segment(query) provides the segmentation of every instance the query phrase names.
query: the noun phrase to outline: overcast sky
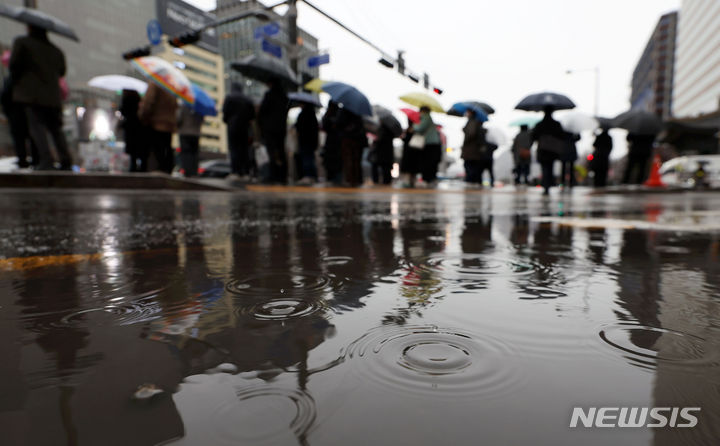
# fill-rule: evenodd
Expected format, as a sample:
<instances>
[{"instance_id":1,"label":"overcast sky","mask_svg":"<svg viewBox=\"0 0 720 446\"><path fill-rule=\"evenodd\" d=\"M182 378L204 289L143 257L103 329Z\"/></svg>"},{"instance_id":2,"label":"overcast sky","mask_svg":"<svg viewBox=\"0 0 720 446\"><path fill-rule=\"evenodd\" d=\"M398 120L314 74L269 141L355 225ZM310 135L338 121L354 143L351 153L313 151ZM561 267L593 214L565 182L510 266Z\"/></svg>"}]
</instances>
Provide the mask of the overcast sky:
<instances>
[{"instance_id":1,"label":"overcast sky","mask_svg":"<svg viewBox=\"0 0 720 446\"><path fill-rule=\"evenodd\" d=\"M425 0L313 0L315 4L392 55L398 48L406 51L406 64L410 70L430 73L431 82L445 91L439 98L446 108L456 101L473 99L488 102L498 111L491 118L491 124L502 126L524 113L512 109L527 94L547 90L563 93L575 101L579 110L592 113L595 105L595 67L598 67L600 99L598 105L600 115L613 116L629 108L629 86L633 70L660 15L680 8L681 0L475 0L445 0L441 2ZM299 25L319 38L321 47L329 50L332 62L322 68L321 78L351 83L367 95L371 101L396 109L403 105L396 97L421 88L377 63L378 53L299 1ZM462 135L457 133L463 124L463 119L439 116L436 120L447 126L451 145L461 143ZM191 0L203 9L213 9L215 0ZM577 70L567 75L567 70Z\"/></svg>"}]
</instances>

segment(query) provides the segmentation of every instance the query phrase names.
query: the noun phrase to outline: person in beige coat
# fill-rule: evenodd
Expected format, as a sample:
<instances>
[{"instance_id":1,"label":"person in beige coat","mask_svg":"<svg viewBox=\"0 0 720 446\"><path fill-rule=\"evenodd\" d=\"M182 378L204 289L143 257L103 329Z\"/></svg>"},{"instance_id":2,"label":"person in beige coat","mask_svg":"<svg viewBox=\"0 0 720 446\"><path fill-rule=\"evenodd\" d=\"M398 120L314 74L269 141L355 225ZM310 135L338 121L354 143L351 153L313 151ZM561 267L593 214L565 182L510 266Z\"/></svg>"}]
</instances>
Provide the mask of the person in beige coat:
<instances>
[{"instance_id":1,"label":"person in beige coat","mask_svg":"<svg viewBox=\"0 0 720 446\"><path fill-rule=\"evenodd\" d=\"M154 155L157 163L157 170L170 174L174 166L174 154L171 145L172 133L176 130L177 122L177 101L174 96L151 82L140 105L139 114L140 121L149 128L148 136L150 149L150 153Z\"/></svg>"}]
</instances>

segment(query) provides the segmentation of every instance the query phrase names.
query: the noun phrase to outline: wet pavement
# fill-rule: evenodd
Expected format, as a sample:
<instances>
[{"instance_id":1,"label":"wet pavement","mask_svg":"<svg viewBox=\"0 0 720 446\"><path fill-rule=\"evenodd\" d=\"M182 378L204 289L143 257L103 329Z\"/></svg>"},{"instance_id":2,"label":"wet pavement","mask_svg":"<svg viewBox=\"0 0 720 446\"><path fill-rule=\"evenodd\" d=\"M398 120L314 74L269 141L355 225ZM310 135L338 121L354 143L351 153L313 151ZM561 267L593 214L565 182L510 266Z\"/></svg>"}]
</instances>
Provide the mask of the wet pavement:
<instances>
[{"instance_id":1,"label":"wet pavement","mask_svg":"<svg viewBox=\"0 0 720 446\"><path fill-rule=\"evenodd\" d=\"M369 444L458 445L708 445L720 437L720 193L592 196L579 192L542 199L537 191L485 193L318 192L277 193L6 191L0 199L0 445L236 445L240 444L305 445ZM696 427L569 428L573 408L610 407L699 407Z\"/></svg>"}]
</instances>

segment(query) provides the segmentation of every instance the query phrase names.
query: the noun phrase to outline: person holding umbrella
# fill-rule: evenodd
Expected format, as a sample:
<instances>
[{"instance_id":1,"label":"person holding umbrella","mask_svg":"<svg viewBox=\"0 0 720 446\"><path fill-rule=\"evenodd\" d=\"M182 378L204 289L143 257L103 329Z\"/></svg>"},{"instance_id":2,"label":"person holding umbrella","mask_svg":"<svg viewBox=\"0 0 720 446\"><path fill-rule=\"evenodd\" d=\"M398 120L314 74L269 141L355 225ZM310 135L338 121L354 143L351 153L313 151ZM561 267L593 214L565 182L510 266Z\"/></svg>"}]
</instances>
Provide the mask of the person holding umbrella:
<instances>
[{"instance_id":1,"label":"person holding umbrella","mask_svg":"<svg viewBox=\"0 0 720 446\"><path fill-rule=\"evenodd\" d=\"M52 138L60 159L60 169L71 170L72 161L66 140L62 130L62 94L58 80L65 75L66 69L65 56L59 48L50 42L45 29L32 25L28 25L28 35L15 39L9 63L9 70L14 83L12 95L12 100L23 107L27 121L29 135L37 149L39 158L37 170L49 170L54 168L53 160L47 136L48 132Z\"/></svg>"},{"instance_id":2,"label":"person holding umbrella","mask_svg":"<svg viewBox=\"0 0 720 446\"><path fill-rule=\"evenodd\" d=\"M564 132L565 146L563 151L560 155L561 165L561 179L563 187L573 188L576 184L574 165L578 157L576 142L580 140L580 135L575 133Z\"/></svg>"},{"instance_id":3,"label":"person holding umbrella","mask_svg":"<svg viewBox=\"0 0 720 446\"><path fill-rule=\"evenodd\" d=\"M378 131L377 138L373 145L373 150L371 154L372 170L372 180L374 184L380 184L389 185L392 181L391 171L394 160L394 131L381 121L380 127Z\"/></svg>"},{"instance_id":4,"label":"person holding umbrella","mask_svg":"<svg viewBox=\"0 0 720 446\"><path fill-rule=\"evenodd\" d=\"M146 143L146 129L141 123L138 114L141 99L140 95L136 90L122 89L121 103L119 110L122 116L119 126L122 130L124 134L125 144L125 152L130 156L130 164L129 168L130 172L147 172L148 151L148 147Z\"/></svg>"},{"instance_id":5,"label":"person holding umbrella","mask_svg":"<svg viewBox=\"0 0 720 446\"><path fill-rule=\"evenodd\" d=\"M223 120L227 125L227 133L232 174L237 176L243 179L247 179L251 171L251 161L249 144L250 140L250 123L255 117L255 108L251 100L243 94L243 89L241 83L233 82L230 93L225 97L222 110L223 116Z\"/></svg>"},{"instance_id":6,"label":"person holding umbrella","mask_svg":"<svg viewBox=\"0 0 720 446\"><path fill-rule=\"evenodd\" d=\"M652 154L655 135L648 135L633 133L632 132L627 135L628 146L627 165L623 177L623 184L641 184L645 181L647 174L649 161Z\"/></svg>"},{"instance_id":7,"label":"person holding umbrella","mask_svg":"<svg viewBox=\"0 0 720 446\"><path fill-rule=\"evenodd\" d=\"M420 108L420 122L414 126L413 131L414 135L419 135L424 137L423 158L421 168L421 174L424 182L429 186L434 185L437 179L437 169L442 156L441 149L441 140L437 128L430 115L430 107L423 104Z\"/></svg>"},{"instance_id":8,"label":"person holding umbrella","mask_svg":"<svg viewBox=\"0 0 720 446\"><path fill-rule=\"evenodd\" d=\"M336 102L330 101L321 122L322 128L326 135L322 153L323 159L323 165L325 168L327 181L334 184L341 184L342 178L341 137L338 124L340 109Z\"/></svg>"},{"instance_id":9,"label":"person holding umbrella","mask_svg":"<svg viewBox=\"0 0 720 446\"><path fill-rule=\"evenodd\" d=\"M532 135L527 124L520 124L520 131L516 136L513 142L512 149L513 157L514 161L515 185L525 184L525 185L529 184L528 178L530 171L530 166L532 155L531 151L532 141Z\"/></svg>"},{"instance_id":10,"label":"person holding umbrella","mask_svg":"<svg viewBox=\"0 0 720 446\"><path fill-rule=\"evenodd\" d=\"M315 105L307 103L302 106L302 109L297 118L295 126L297 134L301 172L300 184L311 184L317 181L317 170L315 157L319 142L319 124L315 112Z\"/></svg>"},{"instance_id":11,"label":"person holding umbrella","mask_svg":"<svg viewBox=\"0 0 720 446\"><path fill-rule=\"evenodd\" d=\"M613 142L606 126L603 126L600 133L597 135L593 145L594 149L591 165L592 170L594 173L594 187L605 187L607 183L607 179L609 167L609 157L613 147Z\"/></svg>"},{"instance_id":12,"label":"person holding umbrella","mask_svg":"<svg viewBox=\"0 0 720 446\"><path fill-rule=\"evenodd\" d=\"M364 149L368 144L362 117L350 111L346 108L341 108L338 121L341 139L341 151L343 174L343 182L352 187L356 187L362 184L362 154Z\"/></svg>"},{"instance_id":13,"label":"person holding umbrella","mask_svg":"<svg viewBox=\"0 0 720 446\"><path fill-rule=\"evenodd\" d=\"M464 141L462 146L461 157L464 161L465 173L466 171L465 181L470 184L479 186L482 182L482 178L484 153L487 149L487 144L485 139L486 131L482 126L482 122L476 119L476 112L471 109L467 109L466 114L468 121L463 129L464 135Z\"/></svg>"},{"instance_id":14,"label":"person holding umbrella","mask_svg":"<svg viewBox=\"0 0 720 446\"><path fill-rule=\"evenodd\" d=\"M267 149L270 160L270 181L274 183L285 184L287 181L288 169L285 143L287 128L288 96L282 83L279 79L271 78L266 82L269 88L262 100L258 114L258 121L261 137Z\"/></svg>"},{"instance_id":15,"label":"person holding umbrella","mask_svg":"<svg viewBox=\"0 0 720 446\"><path fill-rule=\"evenodd\" d=\"M549 195L549 189L554 185L554 178L553 169L555 161L559 159L566 147L565 134L560 123L552 117L553 108L549 106L544 109L544 118L533 128L532 137L533 142L537 141L537 159L542 169L542 186L544 190L543 195Z\"/></svg>"},{"instance_id":16,"label":"person holding umbrella","mask_svg":"<svg viewBox=\"0 0 720 446\"><path fill-rule=\"evenodd\" d=\"M177 123L177 99L155 83L150 83L145 95L140 104L139 113L140 122L148 127L148 137L151 153L155 156L156 170L170 174L174 167L174 154L171 146L172 134L176 129Z\"/></svg>"}]
</instances>

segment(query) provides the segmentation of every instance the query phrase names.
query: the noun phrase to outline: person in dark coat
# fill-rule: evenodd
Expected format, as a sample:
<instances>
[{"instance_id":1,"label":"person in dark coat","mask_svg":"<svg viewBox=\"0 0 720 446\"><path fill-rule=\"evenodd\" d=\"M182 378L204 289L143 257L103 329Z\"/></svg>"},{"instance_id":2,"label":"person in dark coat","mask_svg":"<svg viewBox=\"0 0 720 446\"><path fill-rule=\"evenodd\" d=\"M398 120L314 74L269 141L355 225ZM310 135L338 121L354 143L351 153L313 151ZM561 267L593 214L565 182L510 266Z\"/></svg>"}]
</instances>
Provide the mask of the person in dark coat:
<instances>
[{"instance_id":1,"label":"person in dark coat","mask_svg":"<svg viewBox=\"0 0 720 446\"><path fill-rule=\"evenodd\" d=\"M338 122L341 138L341 151L343 170L343 182L347 185L354 187L358 186L362 184L362 166L361 166L363 150L368 145L363 121L361 117L345 109L341 109Z\"/></svg>"},{"instance_id":2,"label":"person in dark coat","mask_svg":"<svg viewBox=\"0 0 720 446\"><path fill-rule=\"evenodd\" d=\"M48 132L52 138L59 157L61 169L70 170L72 165L72 160L65 137L62 131L62 100L59 82L66 72L65 56L61 50L49 41L46 30L29 25L27 35L14 40L9 66L13 82L13 101L24 108L30 137L37 148L39 157L38 170L47 170L55 168L47 136Z\"/></svg>"},{"instance_id":3,"label":"person in dark coat","mask_svg":"<svg viewBox=\"0 0 720 446\"><path fill-rule=\"evenodd\" d=\"M481 122L476 119L476 113L472 110L468 110L466 113L468 120L463 129L464 135L464 140L461 152L461 157L464 161L465 173L465 181L472 185L480 185L482 182L482 172L481 168L484 157L484 153L487 149L485 137L486 131Z\"/></svg>"},{"instance_id":4,"label":"person in dark coat","mask_svg":"<svg viewBox=\"0 0 720 446\"><path fill-rule=\"evenodd\" d=\"M591 162L591 168L594 173L594 187L605 187L607 184L607 179L609 167L609 157L613 147L613 142L607 128L602 128L601 132L597 135L593 145L594 147L593 158Z\"/></svg>"},{"instance_id":5,"label":"person in dark coat","mask_svg":"<svg viewBox=\"0 0 720 446\"><path fill-rule=\"evenodd\" d=\"M134 90L123 90L119 110L122 116L120 124L125 140L125 152L130 156L130 172L146 172L149 153L146 138L147 136L144 128L140 121L138 113L141 98L138 92Z\"/></svg>"},{"instance_id":6,"label":"person in dark coat","mask_svg":"<svg viewBox=\"0 0 720 446\"><path fill-rule=\"evenodd\" d=\"M280 80L272 80L268 82L269 88L263 98L257 117L261 136L267 150L270 161L270 182L285 184L287 181L288 169L285 143L287 127L288 98Z\"/></svg>"},{"instance_id":7,"label":"person in dark coat","mask_svg":"<svg viewBox=\"0 0 720 446\"><path fill-rule=\"evenodd\" d=\"M223 116L223 121L227 126L227 131L231 169L233 174L244 178L250 174L252 167L250 152L250 123L255 117L255 108L251 100L243 94L242 84L238 83L233 83L231 87L231 92L225 97L222 110Z\"/></svg>"},{"instance_id":8,"label":"person in dark coat","mask_svg":"<svg viewBox=\"0 0 720 446\"><path fill-rule=\"evenodd\" d=\"M576 142L580 140L580 135L567 132L564 133L565 146L563 151L560 156L560 160L562 164L561 175L561 179L563 186L571 188L575 186L576 182L574 168L575 163L578 157Z\"/></svg>"},{"instance_id":9,"label":"person in dark coat","mask_svg":"<svg viewBox=\"0 0 720 446\"><path fill-rule=\"evenodd\" d=\"M391 184L392 180L391 173L392 167L394 160L394 136L391 130L386 126L381 124L378 133L377 138L374 143L371 155L371 160L372 166L371 171L373 184Z\"/></svg>"},{"instance_id":10,"label":"person in dark coat","mask_svg":"<svg viewBox=\"0 0 720 446\"><path fill-rule=\"evenodd\" d=\"M301 172L301 182L310 182L317 181L317 169L315 160L315 156L319 143L319 124L315 112L315 106L310 104L305 104L297 119L295 126L297 133Z\"/></svg>"},{"instance_id":11,"label":"person in dark coat","mask_svg":"<svg viewBox=\"0 0 720 446\"><path fill-rule=\"evenodd\" d=\"M544 111L544 118L533 128L532 137L533 142L537 141L538 145L537 150L537 160L542 169L542 186L544 189L544 195L548 195L550 187L554 184L554 177L553 170L554 162L558 160L565 147L564 135L565 133L560 123L552 117L553 108L547 107Z\"/></svg>"},{"instance_id":12,"label":"person in dark coat","mask_svg":"<svg viewBox=\"0 0 720 446\"><path fill-rule=\"evenodd\" d=\"M655 135L644 135L629 133L627 136L628 146L627 165L624 173L623 180L623 184L642 184L646 179L649 161L652 154Z\"/></svg>"},{"instance_id":13,"label":"person in dark coat","mask_svg":"<svg viewBox=\"0 0 720 446\"><path fill-rule=\"evenodd\" d=\"M13 87L12 76L7 76L3 83L3 89L0 95L0 104L7 119L10 133L12 139L15 152L18 159L18 168L27 168L31 165L37 165L39 161L37 149L29 134L24 107L13 100L12 86ZM28 143L30 144L31 152L31 161L28 162L27 157L28 153L27 151Z\"/></svg>"},{"instance_id":14,"label":"person in dark coat","mask_svg":"<svg viewBox=\"0 0 720 446\"><path fill-rule=\"evenodd\" d=\"M338 125L339 114L340 110L337 103L330 101L321 122L323 131L325 132L325 141L322 154L324 167L326 172L326 180L332 184L340 184L342 180L341 138Z\"/></svg>"},{"instance_id":15,"label":"person in dark coat","mask_svg":"<svg viewBox=\"0 0 720 446\"><path fill-rule=\"evenodd\" d=\"M530 172L530 166L532 155L531 149L532 143L532 135L527 125L521 125L520 131L516 136L513 142L512 151L514 163L515 185L524 184L529 184L528 179Z\"/></svg>"}]
</instances>

